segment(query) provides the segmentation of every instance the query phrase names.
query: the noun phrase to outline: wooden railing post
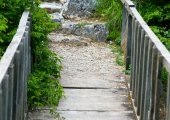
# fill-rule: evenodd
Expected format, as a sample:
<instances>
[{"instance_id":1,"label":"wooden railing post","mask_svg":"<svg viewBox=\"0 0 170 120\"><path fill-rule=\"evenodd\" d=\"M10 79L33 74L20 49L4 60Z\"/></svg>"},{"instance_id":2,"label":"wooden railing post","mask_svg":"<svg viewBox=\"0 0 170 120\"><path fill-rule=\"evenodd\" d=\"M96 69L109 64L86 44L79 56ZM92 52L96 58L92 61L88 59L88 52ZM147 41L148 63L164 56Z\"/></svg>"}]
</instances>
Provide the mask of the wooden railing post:
<instances>
[{"instance_id":1,"label":"wooden railing post","mask_svg":"<svg viewBox=\"0 0 170 120\"><path fill-rule=\"evenodd\" d=\"M9 93L8 95L8 89L9 81L8 83L9 79L9 75L5 75L3 80L2 83L2 108L3 108L2 112L3 120L7 120L8 118L7 119L8 115L8 102L9 98L8 100L9 95L8 97Z\"/></svg>"},{"instance_id":2,"label":"wooden railing post","mask_svg":"<svg viewBox=\"0 0 170 120\"><path fill-rule=\"evenodd\" d=\"M168 87L167 92L167 101L166 106L167 104L166 113L166 120L170 120L170 74L168 74L168 85L167 89Z\"/></svg>"}]
</instances>

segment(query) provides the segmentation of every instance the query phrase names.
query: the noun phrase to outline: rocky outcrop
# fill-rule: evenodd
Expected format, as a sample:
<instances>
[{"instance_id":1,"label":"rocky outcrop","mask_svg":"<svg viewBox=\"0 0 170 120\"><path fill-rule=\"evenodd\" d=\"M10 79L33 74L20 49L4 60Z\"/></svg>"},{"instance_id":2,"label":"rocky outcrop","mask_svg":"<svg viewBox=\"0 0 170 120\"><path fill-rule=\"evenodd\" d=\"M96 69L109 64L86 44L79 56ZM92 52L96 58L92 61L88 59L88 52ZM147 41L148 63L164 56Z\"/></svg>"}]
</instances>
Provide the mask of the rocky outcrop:
<instances>
[{"instance_id":1,"label":"rocky outcrop","mask_svg":"<svg viewBox=\"0 0 170 120\"><path fill-rule=\"evenodd\" d=\"M106 28L105 23L99 22L92 21L94 22L86 21L82 21L76 22L66 21L62 23L62 27L60 31L61 33L68 34L73 34L78 36L82 36L85 37L90 38L97 41L105 41L107 37L108 33L108 29Z\"/></svg>"},{"instance_id":2,"label":"rocky outcrop","mask_svg":"<svg viewBox=\"0 0 170 120\"><path fill-rule=\"evenodd\" d=\"M84 17L88 17L91 16L93 11L94 11L96 2L96 0L68 0L68 4L67 9L66 8L63 12L63 16L66 18L71 18L82 17L80 18Z\"/></svg>"},{"instance_id":3,"label":"rocky outcrop","mask_svg":"<svg viewBox=\"0 0 170 120\"><path fill-rule=\"evenodd\" d=\"M47 2L45 1L41 4L40 5L41 8L43 8L47 9L48 13L52 15L52 17L53 21L60 22L64 19L62 18L68 19L81 18L85 18L90 17L93 13L94 9L95 11L96 0L58 0L58 2L56 2L53 0L49 1L51 2Z\"/></svg>"},{"instance_id":4,"label":"rocky outcrop","mask_svg":"<svg viewBox=\"0 0 170 120\"><path fill-rule=\"evenodd\" d=\"M91 20L87 17L89 17L92 15L94 8L95 10L95 5L97 0L58 0L58 2L53 2L55 1L49 2L44 2L39 6L42 8L43 8L47 9L49 13L52 17L52 21L61 23L61 28L59 31L59 33L68 35L72 34L73 35L85 37L98 41L105 41L109 32L108 31L104 22L100 22L96 20Z\"/></svg>"}]
</instances>

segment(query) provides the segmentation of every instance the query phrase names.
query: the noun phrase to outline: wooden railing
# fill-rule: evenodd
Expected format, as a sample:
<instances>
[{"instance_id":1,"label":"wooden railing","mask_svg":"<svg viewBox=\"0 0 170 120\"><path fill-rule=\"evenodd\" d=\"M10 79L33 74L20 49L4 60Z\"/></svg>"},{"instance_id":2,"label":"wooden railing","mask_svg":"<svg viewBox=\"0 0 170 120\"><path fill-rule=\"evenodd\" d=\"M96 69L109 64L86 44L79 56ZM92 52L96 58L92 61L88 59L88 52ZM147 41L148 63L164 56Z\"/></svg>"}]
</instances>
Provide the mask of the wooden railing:
<instances>
[{"instance_id":1,"label":"wooden railing","mask_svg":"<svg viewBox=\"0 0 170 120\"><path fill-rule=\"evenodd\" d=\"M30 36L30 28L31 20L30 13L26 11L27 12L24 12L21 19L16 33L7 49L2 58L0 62L0 120L22 120L26 119L27 105L27 80L28 76L31 71L31 57Z\"/></svg>"},{"instance_id":2,"label":"wooden railing","mask_svg":"<svg viewBox=\"0 0 170 120\"><path fill-rule=\"evenodd\" d=\"M123 13L122 36L122 43L126 44L125 49L126 47L126 69L130 69L131 72L130 77L130 87L132 102L135 108L136 114L138 119L143 120L170 120L170 54L169 52L154 33L152 31L143 19L136 9L134 4L129 0L121 0L123 4ZM168 73L164 72L164 76L168 75L168 79L164 80L162 75L164 70Z\"/></svg>"}]
</instances>

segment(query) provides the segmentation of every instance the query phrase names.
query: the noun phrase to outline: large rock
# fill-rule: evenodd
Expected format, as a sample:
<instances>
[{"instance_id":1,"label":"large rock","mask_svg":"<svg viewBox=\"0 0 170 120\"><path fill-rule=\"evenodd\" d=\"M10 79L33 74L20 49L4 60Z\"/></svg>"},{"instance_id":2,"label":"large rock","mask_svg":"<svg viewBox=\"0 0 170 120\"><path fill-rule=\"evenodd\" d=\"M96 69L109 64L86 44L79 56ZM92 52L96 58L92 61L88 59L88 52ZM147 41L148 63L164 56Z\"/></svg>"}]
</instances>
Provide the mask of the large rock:
<instances>
[{"instance_id":1,"label":"large rock","mask_svg":"<svg viewBox=\"0 0 170 120\"><path fill-rule=\"evenodd\" d=\"M88 17L92 15L92 13L95 8L96 0L67 0L67 1L66 5L67 3L66 9L63 10L63 16L66 18L74 18L81 17L85 18L83 17Z\"/></svg>"},{"instance_id":2,"label":"large rock","mask_svg":"<svg viewBox=\"0 0 170 120\"><path fill-rule=\"evenodd\" d=\"M64 19L62 15L59 13L58 12L50 14L53 22L60 22L64 21Z\"/></svg>"},{"instance_id":3,"label":"large rock","mask_svg":"<svg viewBox=\"0 0 170 120\"><path fill-rule=\"evenodd\" d=\"M73 34L79 36L81 36L93 39L97 41L105 41L108 35L108 33L109 33L107 28L106 27L105 23L99 22L82 21L76 22L66 21L62 23L62 30L59 32L66 34Z\"/></svg>"}]
</instances>

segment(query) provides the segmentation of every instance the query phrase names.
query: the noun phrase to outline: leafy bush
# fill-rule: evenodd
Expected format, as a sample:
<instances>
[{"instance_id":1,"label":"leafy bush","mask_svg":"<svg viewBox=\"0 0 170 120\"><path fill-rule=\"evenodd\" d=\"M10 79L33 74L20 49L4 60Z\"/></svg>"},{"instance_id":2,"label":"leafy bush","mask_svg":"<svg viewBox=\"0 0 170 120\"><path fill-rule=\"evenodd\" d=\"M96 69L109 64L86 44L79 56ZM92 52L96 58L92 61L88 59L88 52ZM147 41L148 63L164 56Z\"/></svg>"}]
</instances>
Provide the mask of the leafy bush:
<instances>
[{"instance_id":1,"label":"leafy bush","mask_svg":"<svg viewBox=\"0 0 170 120\"><path fill-rule=\"evenodd\" d=\"M32 5L33 0L0 0L0 48L3 50L0 50L0 51L4 52L6 48L10 42L12 38L16 31L16 29L18 25L19 21L23 11L28 8Z\"/></svg>"},{"instance_id":2,"label":"leafy bush","mask_svg":"<svg viewBox=\"0 0 170 120\"><path fill-rule=\"evenodd\" d=\"M148 2L147 0L135 0L137 5L137 7L143 17L148 24L155 33L166 47L167 47L168 50L170 50L170 40L169 42L170 36L170 5L170 1L163 0L159 1L156 0L152 0Z\"/></svg>"},{"instance_id":3,"label":"leafy bush","mask_svg":"<svg viewBox=\"0 0 170 120\"><path fill-rule=\"evenodd\" d=\"M60 59L57 55L50 51L48 47L48 41L47 37L48 33L55 29L59 28L60 25L56 23L53 23L45 10L38 8L38 3L32 7L32 37L33 43L32 41L33 53L33 71L28 82L28 95L29 107L31 108L35 108L41 106L57 106L58 103L63 94L63 90L60 84L59 85L60 72L61 68Z\"/></svg>"},{"instance_id":4,"label":"leafy bush","mask_svg":"<svg viewBox=\"0 0 170 120\"><path fill-rule=\"evenodd\" d=\"M120 37L121 30L122 18L122 4L120 0L97 0L98 2L96 11L96 15L101 17L105 20L107 21L107 26L109 30L109 33L108 40L113 40L116 44L120 45L121 42Z\"/></svg>"},{"instance_id":5,"label":"leafy bush","mask_svg":"<svg viewBox=\"0 0 170 120\"><path fill-rule=\"evenodd\" d=\"M63 91L58 79L60 78L60 72L61 68L60 59L57 55L53 53L49 50L48 45L47 34L51 31L58 28L60 24L54 23L53 23L45 10L38 8L39 2L38 0L0 0L0 56L2 56L6 48L12 39L12 38L15 33L21 16L25 9L29 9L31 11L32 15L32 26L31 30L32 50L33 59L32 72L28 81L28 100L29 108L32 109L36 107L43 106L56 106L58 103L63 94Z\"/></svg>"}]
</instances>

